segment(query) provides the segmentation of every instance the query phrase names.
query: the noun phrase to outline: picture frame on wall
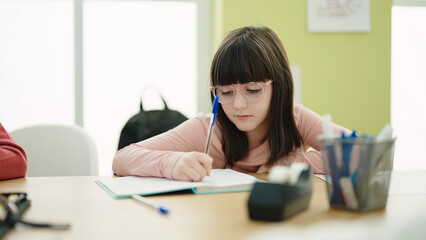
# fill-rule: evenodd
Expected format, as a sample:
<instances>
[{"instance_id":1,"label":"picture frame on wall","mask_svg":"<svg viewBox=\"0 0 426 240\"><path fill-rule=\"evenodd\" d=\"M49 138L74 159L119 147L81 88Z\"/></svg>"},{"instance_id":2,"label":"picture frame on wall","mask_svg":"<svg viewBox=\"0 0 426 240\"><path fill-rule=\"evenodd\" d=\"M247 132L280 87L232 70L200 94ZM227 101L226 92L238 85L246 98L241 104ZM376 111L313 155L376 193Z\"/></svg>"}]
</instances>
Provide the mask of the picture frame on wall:
<instances>
[{"instance_id":1,"label":"picture frame on wall","mask_svg":"<svg viewBox=\"0 0 426 240\"><path fill-rule=\"evenodd\" d=\"M370 32L371 28L370 17L370 0L307 0L307 19L308 31L313 33L342 32Z\"/></svg>"}]
</instances>

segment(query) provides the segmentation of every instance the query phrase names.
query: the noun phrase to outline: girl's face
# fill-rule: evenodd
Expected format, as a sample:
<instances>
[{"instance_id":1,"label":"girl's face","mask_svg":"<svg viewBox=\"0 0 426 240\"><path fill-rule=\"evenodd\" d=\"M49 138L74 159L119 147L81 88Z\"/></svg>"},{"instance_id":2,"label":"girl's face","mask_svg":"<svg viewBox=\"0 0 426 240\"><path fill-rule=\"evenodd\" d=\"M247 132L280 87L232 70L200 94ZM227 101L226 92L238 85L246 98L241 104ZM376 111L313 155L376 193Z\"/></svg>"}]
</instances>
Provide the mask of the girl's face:
<instances>
[{"instance_id":1,"label":"girl's face","mask_svg":"<svg viewBox=\"0 0 426 240\"><path fill-rule=\"evenodd\" d=\"M222 107L226 115L235 126L241 131L245 132L253 137L262 138L265 136L269 128L268 121L267 122L272 94L272 84L268 83L268 84L261 83L264 88L264 92L262 96L254 100L247 96L244 91L250 96L250 89L244 89L248 84L235 84L231 86L235 89L234 94L233 101L226 104L222 104Z\"/></svg>"}]
</instances>

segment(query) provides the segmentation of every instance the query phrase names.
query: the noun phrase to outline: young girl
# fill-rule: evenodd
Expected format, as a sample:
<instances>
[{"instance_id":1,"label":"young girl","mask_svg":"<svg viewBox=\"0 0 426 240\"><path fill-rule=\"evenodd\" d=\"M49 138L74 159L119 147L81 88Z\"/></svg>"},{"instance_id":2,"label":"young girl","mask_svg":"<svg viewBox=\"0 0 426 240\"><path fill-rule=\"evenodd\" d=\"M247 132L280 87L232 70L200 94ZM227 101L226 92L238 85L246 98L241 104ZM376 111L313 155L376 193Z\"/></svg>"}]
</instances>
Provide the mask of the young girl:
<instances>
[{"instance_id":1,"label":"young girl","mask_svg":"<svg viewBox=\"0 0 426 240\"><path fill-rule=\"evenodd\" d=\"M293 81L284 47L275 33L267 27L244 27L233 31L224 39L213 59L211 69L211 97L219 96L220 105L208 155L203 153L206 141L210 118L210 114L200 114L167 132L124 148L117 152L113 162L113 171L119 175L130 175L163 177L177 180L200 181L214 168L231 168L237 171L249 173L266 172L274 165L288 165L294 162L304 162L310 164L315 173L324 173L318 137L322 132L322 120L319 115L302 106L293 104ZM334 124L334 132L350 134L350 131ZM310 146L317 151L304 152Z\"/></svg>"}]
</instances>

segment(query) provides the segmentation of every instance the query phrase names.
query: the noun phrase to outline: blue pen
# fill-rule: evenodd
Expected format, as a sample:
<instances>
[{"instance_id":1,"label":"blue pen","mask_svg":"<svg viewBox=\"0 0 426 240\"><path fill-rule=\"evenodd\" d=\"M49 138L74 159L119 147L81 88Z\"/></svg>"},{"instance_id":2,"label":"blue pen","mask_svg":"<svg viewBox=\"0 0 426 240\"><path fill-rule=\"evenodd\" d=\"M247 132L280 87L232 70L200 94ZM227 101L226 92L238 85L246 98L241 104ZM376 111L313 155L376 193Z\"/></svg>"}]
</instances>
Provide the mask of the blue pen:
<instances>
[{"instance_id":1,"label":"blue pen","mask_svg":"<svg viewBox=\"0 0 426 240\"><path fill-rule=\"evenodd\" d=\"M337 158L335 152L335 147L331 144L330 144L326 146L327 151L326 152L328 156L328 159L332 181L333 193L331 197L330 202L333 204L339 205L343 205L344 201L341 188L339 179L340 177L339 175L339 171L337 165Z\"/></svg>"},{"instance_id":2,"label":"blue pen","mask_svg":"<svg viewBox=\"0 0 426 240\"><path fill-rule=\"evenodd\" d=\"M148 206L156 209L162 214L163 214L167 215L169 212L169 210L163 206L160 205L146 198L136 194L132 195L132 198L142 203L143 203Z\"/></svg>"},{"instance_id":3,"label":"blue pen","mask_svg":"<svg viewBox=\"0 0 426 240\"><path fill-rule=\"evenodd\" d=\"M342 161L344 166L343 172L343 176L350 176L350 166L351 154L354 141L357 136L356 135L356 131L354 130L350 136L346 137L343 131L341 134L342 150Z\"/></svg>"},{"instance_id":4,"label":"blue pen","mask_svg":"<svg viewBox=\"0 0 426 240\"><path fill-rule=\"evenodd\" d=\"M335 146L336 140L333 135L333 132L331 116L327 114L323 116L322 124L323 128L323 147L325 147L325 160L326 158L330 168L330 173L332 180L332 184L333 192L330 198L330 203L333 205L344 205L344 201L340 184L339 178L340 178L339 174L339 170L337 164L337 159L335 151Z\"/></svg>"},{"instance_id":5,"label":"blue pen","mask_svg":"<svg viewBox=\"0 0 426 240\"><path fill-rule=\"evenodd\" d=\"M212 134L215 122L215 121L219 106L219 96L216 96L213 102L212 113L207 139L205 147L205 151L204 151L207 155L209 152L209 151L211 139Z\"/></svg>"}]
</instances>

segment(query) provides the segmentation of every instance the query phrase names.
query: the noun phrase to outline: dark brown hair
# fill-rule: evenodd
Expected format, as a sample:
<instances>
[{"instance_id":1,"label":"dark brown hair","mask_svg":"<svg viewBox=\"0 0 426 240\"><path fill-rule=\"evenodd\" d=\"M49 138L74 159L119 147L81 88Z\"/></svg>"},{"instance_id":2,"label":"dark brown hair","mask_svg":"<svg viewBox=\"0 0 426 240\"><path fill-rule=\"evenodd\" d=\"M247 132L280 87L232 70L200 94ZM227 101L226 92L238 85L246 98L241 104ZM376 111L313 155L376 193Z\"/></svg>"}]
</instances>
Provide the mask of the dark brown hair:
<instances>
[{"instance_id":1,"label":"dark brown hair","mask_svg":"<svg viewBox=\"0 0 426 240\"><path fill-rule=\"evenodd\" d=\"M268 166L272 166L278 159L287 156L295 147L297 148L303 145L303 140L296 126L293 113L293 81L284 47L276 34L270 29L266 27L244 27L230 32L220 45L212 61L210 76L212 86L264 81L272 79L273 92L269 112L269 132L263 141L269 140L270 153L266 163ZM249 146L247 136L245 132L241 131L229 120L220 105L217 119L222 128L223 137L222 140L222 148L224 152L227 166L233 167L235 162L242 160L249 154Z\"/></svg>"}]
</instances>

